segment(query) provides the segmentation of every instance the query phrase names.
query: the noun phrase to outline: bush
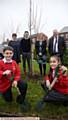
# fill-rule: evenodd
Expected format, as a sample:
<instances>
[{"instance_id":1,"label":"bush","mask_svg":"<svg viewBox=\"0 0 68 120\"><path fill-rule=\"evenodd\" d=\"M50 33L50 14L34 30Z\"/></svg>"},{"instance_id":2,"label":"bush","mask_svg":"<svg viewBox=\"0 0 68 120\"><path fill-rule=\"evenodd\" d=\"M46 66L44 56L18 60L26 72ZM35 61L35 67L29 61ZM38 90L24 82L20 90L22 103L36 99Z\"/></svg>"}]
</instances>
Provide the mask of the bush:
<instances>
[{"instance_id":1,"label":"bush","mask_svg":"<svg viewBox=\"0 0 68 120\"><path fill-rule=\"evenodd\" d=\"M68 66L68 49L66 49L66 50L63 57L63 64L67 66Z\"/></svg>"}]
</instances>

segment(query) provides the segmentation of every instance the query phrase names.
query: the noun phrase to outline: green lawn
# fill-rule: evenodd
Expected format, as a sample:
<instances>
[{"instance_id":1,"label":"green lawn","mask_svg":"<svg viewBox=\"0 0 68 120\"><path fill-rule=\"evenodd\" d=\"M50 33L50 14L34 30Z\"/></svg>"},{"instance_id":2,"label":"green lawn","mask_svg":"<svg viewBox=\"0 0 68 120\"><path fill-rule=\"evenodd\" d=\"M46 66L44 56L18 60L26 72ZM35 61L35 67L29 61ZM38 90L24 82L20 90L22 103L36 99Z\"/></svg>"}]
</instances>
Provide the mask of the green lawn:
<instances>
[{"instance_id":1,"label":"green lawn","mask_svg":"<svg viewBox=\"0 0 68 120\"><path fill-rule=\"evenodd\" d=\"M40 112L39 112L35 109L36 107L36 105L39 99L40 100L42 98L45 93L44 92L40 85L40 81L42 80L39 79L31 79L27 81L28 85L28 88L26 98L31 105L31 107L27 112L23 112L21 109L20 105L16 103L15 99L17 95L17 93L16 89L12 89L12 90L14 94L13 93L14 100L13 102L9 104L5 102L2 98L2 96L0 96L0 112L4 112L14 114L21 116L37 116L51 118L56 118L54 117L61 118L66 117L67 119L68 115L68 106L60 105L61 106L57 105L54 105L50 103L45 103L44 109ZM38 65L34 60L33 64L34 68L33 69L33 73L38 72L39 75ZM22 64L20 65L21 69L22 77L25 81L25 76L23 75ZM46 72L48 71L49 67L48 63L47 66Z\"/></svg>"}]
</instances>

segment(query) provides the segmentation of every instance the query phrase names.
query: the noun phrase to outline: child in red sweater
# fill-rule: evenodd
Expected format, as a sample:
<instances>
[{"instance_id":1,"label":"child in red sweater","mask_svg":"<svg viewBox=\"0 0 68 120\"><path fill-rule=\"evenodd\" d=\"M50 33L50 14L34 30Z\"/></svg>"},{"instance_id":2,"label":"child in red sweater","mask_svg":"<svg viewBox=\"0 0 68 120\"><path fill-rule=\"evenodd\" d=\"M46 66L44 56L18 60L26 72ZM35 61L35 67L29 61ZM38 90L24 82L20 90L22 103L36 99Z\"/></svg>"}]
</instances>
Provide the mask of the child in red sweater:
<instances>
[{"instance_id":1,"label":"child in red sweater","mask_svg":"<svg viewBox=\"0 0 68 120\"><path fill-rule=\"evenodd\" d=\"M49 74L44 77L44 80L41 85L47 94L43 97L42 102L41 100L38 104L38 108L40 105L40 109L41 108L44 102L54 102L52 103L57 102L61 103L62 101L62 103L67 102L68 102L68 79L67 68L66 67L61 65L60 58L58 56L54 55L55 56L51 56L50 59L50 69Z\"/></svg>"},{"instance_id":2,"label":"child in red sweater","mask_svg":"<svg viewBox=\"0 0 68 120\"><path fill-rule=\"evenodd\" d=\"M13 87L17 88L18 92L19 96L18 94L16 101L17 100L18 103L22 103L24 101L26 94L27 88L27 84L21 80L20 69L18 64L13 60L12 61L13 53L13 48L8 46L4 48L3 51L4 58L1 60L0 61L0 92L5 100L5 101L10 102L11 102L13 98L12 95L12 89L11 91L12 87Z\"/></svg>"}]
</instances>

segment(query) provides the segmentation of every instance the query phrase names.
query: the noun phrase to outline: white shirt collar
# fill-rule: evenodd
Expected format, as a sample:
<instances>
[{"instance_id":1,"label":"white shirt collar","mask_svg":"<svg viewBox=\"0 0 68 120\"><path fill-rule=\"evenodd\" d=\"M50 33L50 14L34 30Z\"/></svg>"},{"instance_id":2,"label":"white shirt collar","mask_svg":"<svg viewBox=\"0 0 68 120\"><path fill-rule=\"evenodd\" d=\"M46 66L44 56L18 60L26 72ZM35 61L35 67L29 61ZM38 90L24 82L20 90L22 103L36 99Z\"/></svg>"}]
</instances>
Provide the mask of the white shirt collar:
<instances>
[{"instance_id":1,"label":"white shirt collar","mask_svg":"<svg viewBox=\"0 0 68 120\"><path fill-rule=\"evenodd\" d=\"M12 63L12 60L8 61L4 58L3 57L3 62L6 63Z\"/></svg>"}]
</instances>

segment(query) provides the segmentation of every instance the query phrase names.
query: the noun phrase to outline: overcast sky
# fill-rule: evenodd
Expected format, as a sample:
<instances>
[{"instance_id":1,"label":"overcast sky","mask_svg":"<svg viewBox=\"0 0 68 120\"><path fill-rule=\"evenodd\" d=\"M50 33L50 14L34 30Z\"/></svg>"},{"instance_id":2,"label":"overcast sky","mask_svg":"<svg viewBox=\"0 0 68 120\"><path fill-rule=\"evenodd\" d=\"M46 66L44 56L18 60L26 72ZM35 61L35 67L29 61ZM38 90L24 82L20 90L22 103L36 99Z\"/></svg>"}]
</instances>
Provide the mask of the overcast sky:
<instances>
[{"instance_id":1,"label":"overcast sky","mask_svg":"<svg viewBox=\"0 0 68 120\"><path fill-rule=\"evenodd\" d=\"M34 16L36 16L36 22L37 20L36 24L38 25L39 21L40 18L40 26L38 31L40 32L44 32L47 36L53 35L52 34L53 29L57 28L59 32L64 26L68 26L68 12L67 14L68 8L68 0L32 0L32 15L34 10ZM12 32L16 32L17 28L18 30L18 36L23 36L23 34L25 30L30 30L28 29L29 15L29 1L31 0L0 0L0 40L4 35L6 38L10 37L10 36ZM41 14L41 18L40 16Z\"/></svg>"}]
</instances>

